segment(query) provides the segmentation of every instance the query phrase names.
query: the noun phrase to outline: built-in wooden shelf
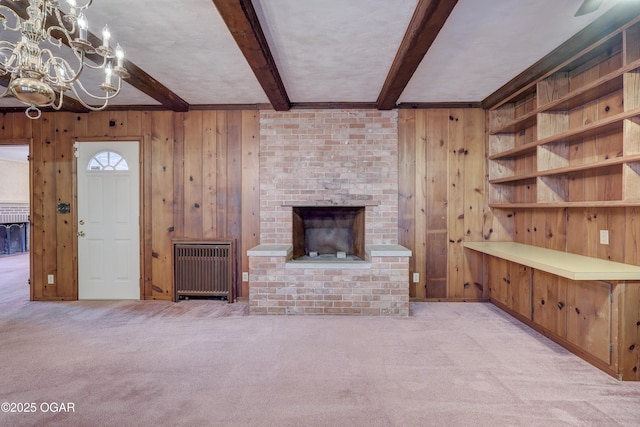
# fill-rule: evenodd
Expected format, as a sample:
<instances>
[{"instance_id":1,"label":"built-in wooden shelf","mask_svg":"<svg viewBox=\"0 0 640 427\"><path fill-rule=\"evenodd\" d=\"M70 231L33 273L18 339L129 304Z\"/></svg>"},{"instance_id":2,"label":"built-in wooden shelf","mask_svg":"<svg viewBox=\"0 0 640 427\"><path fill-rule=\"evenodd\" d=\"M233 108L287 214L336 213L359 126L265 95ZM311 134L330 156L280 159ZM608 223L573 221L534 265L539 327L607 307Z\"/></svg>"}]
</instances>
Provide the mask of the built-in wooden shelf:
<instances>
[{"instance_id":1,"label":"built-in wooden shelf","mask_svg":"<svg viewBox=\"0 0 640 427\"><path fill-rule=\"evenodd\" d=\"M630 163L636 163L640 162L640 154L630 156L618 157L585 164L581 164L539 171L531 173L493 179L488 180L493 184L499 184L512 183L532 179L537 177L559 175L568 175L587 170L592 170Z\"/></svg>"},{"instance_id":2,"label":"built-in wooden shelf","mask_svg":"<svg viewBox=\"0 0 640 427\"><path fill-rule=\"evenodd\" d=\"M578 208L601 207L608 207L612 208L621 207L640 207L640 200L636 201L628 201L616 200L614 201L587 201L565 202L530 202L498 203L489 203L489 207L499 209L526 209L553 208Z\"/></svg>"},{"instance_id":3,"label":"built-in wooden shelf","mask_svg":"<svg viewBox=\"0 0 640 427\"><path fill-rule=\"evenodd\" d=\"M515 159L534 152L538 146L561 142L569 143L588 138L604 135L618 131L622 131L623 122L625 120L640 116L640 107L629 111L623 112L588 124L584 126L576 128L541 139L489 156L489 160L508 159Z\"/></svg>"},{"instance_id":4,"label":"built-in wooden shelf","mask_svg":"<svg viewBox=\"0 0 640 427\"><path fill-rule=\"evenodd\" d=\"M603 280L607 281L622 280L627 281L640 280L640 266L621 263L534 246L512 242L465 242L464 247L493 256L573 280Z\"/></svg>"},{"instance_id":5,"label":"built-in wooden shelf","mask_svg":"<svg viewBox=\"0 0 640 427\"><path fill-rule=\"evenodd\" d=\"M623 89L623 74L633 71L640 67L640 60L636 60L630 64L614 71L580 88L570 92L566 95L558 99L540 106L535 110L526 113L490 131L491 136L502 133L515 133L532 126L537 122L538 113L563 111L570 110L604 96Z\"/></svg>"},{"instance_id":6,"label":"built-in wooden shelf","mask_svg":"<svg viewBox=\"0 0 640 427\"><path fill-rule=\"evenodd\" d=\"M500 102L490 111L489 154L489 207L504 209L564 208L569 207L619 207L640 206L640 37L640 18L636 18L632 23L605 37L566 61L525 88L509 97L507 102Z\"/></svg>"},{"instance_id":7,"label":"built-in wooden shelf","mask_svg":"<svg viewBox=\"0 0 640 427\"><path fill-rule=\"evenodd\" d=\"M577 53L560 64L540 78L544 79L556 73L561 72L570 71L578 67L587 62L591 61L608 52L613 52L613 50L621 50L622 44L622 32L626 29L620 29L619 31L605 35L604 37L582 51ZM494 108L498 108L507 103L513 103L525 98L536 92L537 80L520 89L496 104Z\"/></svg>"}]
</instances>

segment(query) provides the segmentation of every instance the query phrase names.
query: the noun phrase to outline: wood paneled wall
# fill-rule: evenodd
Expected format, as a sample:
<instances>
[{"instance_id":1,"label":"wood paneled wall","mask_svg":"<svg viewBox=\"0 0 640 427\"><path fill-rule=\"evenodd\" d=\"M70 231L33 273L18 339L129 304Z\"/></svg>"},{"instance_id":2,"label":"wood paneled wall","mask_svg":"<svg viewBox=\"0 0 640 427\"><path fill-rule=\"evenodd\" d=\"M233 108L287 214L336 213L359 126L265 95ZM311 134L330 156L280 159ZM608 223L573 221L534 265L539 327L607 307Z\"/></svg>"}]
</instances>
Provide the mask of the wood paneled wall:
<instances>
[{"instance_id":1,"label":"wood paneled wall","mask_svg":"<svg viewBox=\"0 0 640 427\"><path fill-rule=\"evenodd\" d=\"M74 213L76 169L73 147L74 141L119 140L140 140L142 167L142 237L143 277L142 298L172 300L172 238L204 239L220 237L237 239L237 255L236 294L240 297L248 296L247 284L241 282L241 272L249 269L245 251L259 243L259 120L257 111L193 111L188 113L125 111L83 114L65 113L44 113L40 120L31 121L22 113L8 113L0 116L0 139L3 143L31 141L31 173L32 233L31 298L37 300L77 299L77 231L75 214L57 214L56 205L61 202L71 203ZM48 274L54 274L56 279L53 285L46 284Z\"/></svg>"},{"instance_id":2,"label":"wood paneled wall","mask_svg":"<svg viewBox=\"0 0 640 427\"><path fill-rule=\"evenodd\" d=\"M72 144L77 140L142 140L143 169L143 299L171 299L171 239L184 237L201 238L225 237L238 239L237 291L240 297L248 296L247 284L240 281L242 271L248 271L247 250L259 243L259 120L257 111L194 111L186 113L130 111L82 114L45 112L39 121L31 121L21 113L0 114L0 142L31 143L32 229L32 299L77 299L77 277L76 220L73 214L58 214L55 206L60 202L75 203L75 164ZM639 208L598 208L491 210L487 208L485 115L482 109L401 109L399 113L399 242L413 251L410 270L419 273L419 283L410 283L411 298L458 299L472 300L487 297L481 257L463 249L463 241L510 240L633 264L640 264L640 251L636 242L640 239ZM597 244L600 229L609 229L610 245ZM47 274L55 274L56 284L47 285Z\"/></svg>"},{"instance_id":3,"label":"wood paneled wall","mask_svg":"<svg viewBox=\"0 0 640 427\"><path fill-rule=\"evenodd\" d=\"M510 213L514 218L514 241L568 252L572 253L636 265L640 265L640 250L637 245L640 238L640 209L636 207L620 208L591 207L588 208L518 209ZM609 230L609 245L603 245L599 243L599 236L600 230Z\"/></svg>"},{"instance_id":4,"label":"wood paneled wall","mask_svg":"<svg viewBox=\"0 0 640 427\"><path fill-rule=\"evenodd\" d=\"M474 300L488 298L488 289L485 284L481 255L463 249L464 241L477 241L488 239L510 238L507 231L499 223L488 209L486 169L485 117L483 109L400 109L399 114L399 243L412 250L413 255L410 261L410 279L414 272L419 274L419 283L410 282L410 297L418 299Z\"/></svg>"}]
</instances>

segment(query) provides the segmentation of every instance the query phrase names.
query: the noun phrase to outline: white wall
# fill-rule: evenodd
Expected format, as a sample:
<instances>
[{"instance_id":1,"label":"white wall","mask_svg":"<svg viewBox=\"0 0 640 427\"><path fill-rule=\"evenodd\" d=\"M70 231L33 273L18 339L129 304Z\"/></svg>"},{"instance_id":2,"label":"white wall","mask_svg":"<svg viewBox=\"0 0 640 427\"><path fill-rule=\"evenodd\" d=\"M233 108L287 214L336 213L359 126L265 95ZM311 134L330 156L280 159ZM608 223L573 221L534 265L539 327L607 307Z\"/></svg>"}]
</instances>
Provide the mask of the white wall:
<instances>
[{"instance_id":1,"label":"white wall","mask_svg":"<svg viewBox=\"0 0 640 427\"><path fill-rule=\"evenodd\" d=\"M5 160L0 159L0 203L29 203L29 163Z\"/></svg>"}]
</instances>

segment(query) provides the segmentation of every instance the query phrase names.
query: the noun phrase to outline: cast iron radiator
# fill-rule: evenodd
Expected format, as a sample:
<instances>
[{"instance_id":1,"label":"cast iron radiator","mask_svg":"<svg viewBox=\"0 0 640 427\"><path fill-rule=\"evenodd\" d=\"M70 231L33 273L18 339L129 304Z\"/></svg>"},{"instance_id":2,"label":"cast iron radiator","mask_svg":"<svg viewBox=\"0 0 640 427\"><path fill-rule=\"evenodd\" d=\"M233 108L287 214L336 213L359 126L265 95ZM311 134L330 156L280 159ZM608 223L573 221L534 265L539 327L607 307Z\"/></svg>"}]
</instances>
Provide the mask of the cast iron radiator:
<instances>
[{"instance_id":1,"label":"cast iron radiator","mask_svg":"<svg viewBox=\"0 0 640 427\"><path fill-rule=\"evenodd\" d=\"M233 276L233 246L231 242L195 243L174 243L174 278L175 300L188 296L210 296L226 297L228 301L232 302Z\"/></svg>"}]
</instances>

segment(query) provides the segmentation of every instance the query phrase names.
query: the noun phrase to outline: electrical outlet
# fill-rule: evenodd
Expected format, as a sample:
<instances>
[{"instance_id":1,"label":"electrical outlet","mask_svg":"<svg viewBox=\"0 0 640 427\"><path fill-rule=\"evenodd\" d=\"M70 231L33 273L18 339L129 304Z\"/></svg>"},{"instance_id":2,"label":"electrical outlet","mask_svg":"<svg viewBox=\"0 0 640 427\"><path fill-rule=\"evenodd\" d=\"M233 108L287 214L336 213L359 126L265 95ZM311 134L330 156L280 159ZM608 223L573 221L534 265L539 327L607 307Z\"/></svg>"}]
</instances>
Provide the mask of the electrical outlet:
<instances>
[{"instance_id":1,"label":"electrical outlet","mask_svg":"<svg viewBox=\"0 0 640 427\"><path fill-rule=\"evenodd\" d=\"M415 283L419 283L420 279L419 278L419 274L418 272L414 272L413 275L413 282Z\"/></svg>"},{"instance_id":2,"label":"electrical outlet","mask_svg":"<svg viewBox=\"0 0 640 427\"><path fill-rule=\"evenodd\" d=\"M47 276L47 280L48 284L54 284L54 276L53 274L50 274Z\"/></svg>"},{"instance_id":3,"label":"electrical outlet","mask_svg":"<svg viewBox=\"0 0 640 427\"><path fill-rule=\"evenodd\" d=\"M249 280L249 273L247 272L242 272L242 281L244 282L248 282Z\"/></svg>"},{"instance_id":4,"label":"electrical outlet","mask_svg":"<svg viewBox=\"0 0 640 427\"><path fill-rule=\"evenodd\" d=\"M609 243L609 234L608 230L600 230L600 244L604 245L608 245Z\"/></svg>"}]
</instances>

